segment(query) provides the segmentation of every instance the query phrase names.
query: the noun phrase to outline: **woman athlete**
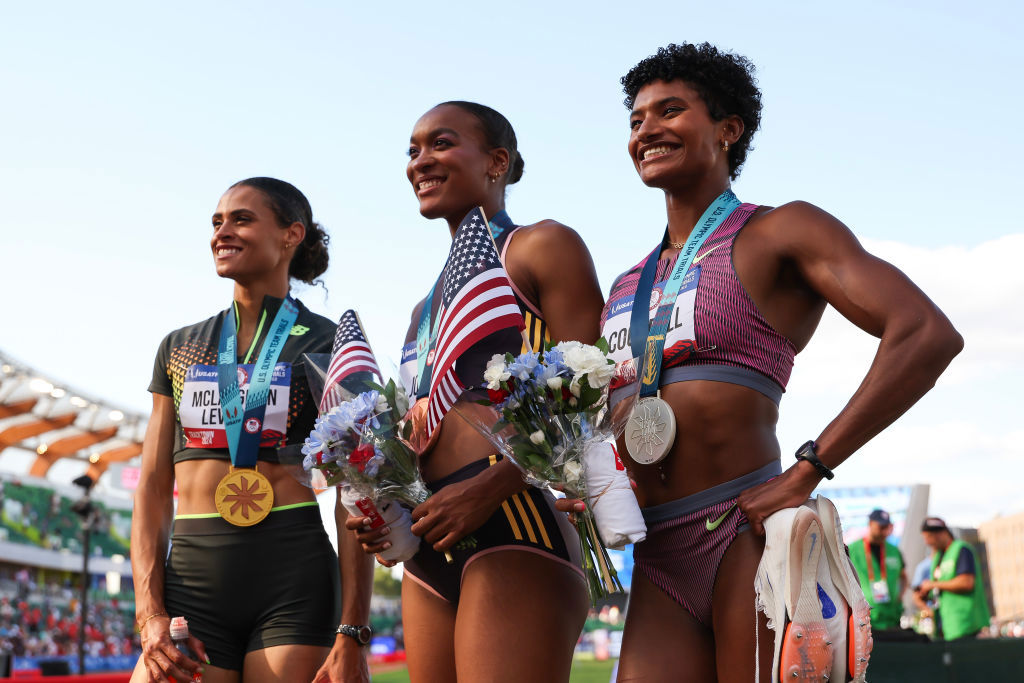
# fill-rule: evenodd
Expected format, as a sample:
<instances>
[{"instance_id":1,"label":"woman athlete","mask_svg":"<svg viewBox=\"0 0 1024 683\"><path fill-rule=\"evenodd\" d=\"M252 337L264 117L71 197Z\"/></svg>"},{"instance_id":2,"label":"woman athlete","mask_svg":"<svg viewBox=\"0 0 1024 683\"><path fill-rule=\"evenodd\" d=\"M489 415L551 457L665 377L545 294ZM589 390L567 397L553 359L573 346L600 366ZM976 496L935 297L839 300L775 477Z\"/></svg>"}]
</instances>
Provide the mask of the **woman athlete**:
<instances>
[{"instance_id":1,"label":"woman athlete","mask_svg":"<svg viewBox=\"0 0 1024 683\"><path fill-rule=\"evenodd\" d=\"M642 182L665 192L667 232L650 231L637 256L656 245L655 252L615 280L601 322L617 361L643 356L660 316L664 318L661 363L641 363L638 383L612 393L613 403L638 390L666 403L676 423L675 433L660 431L665 450L635 426L655 414L639 412L619 444L626 461L648 524L647 539L635 547L635 567L619 668L619 681L751 681L755 676L754 582L764 545L764 520L776 511L801 505L823 477L920 399L962 347L962 339L942 313L900 270L866 252L847 227L825 211L799 200L775 208L741 203L729 193L760 121L761 103L749 61L707 45L670 45L636 65L622 80L630 113L628 151ZM840 414L800 453L803 458L782 469L776 430L779 401L789 377L794 355L806 346L828 304L881 342L863 383ZM762 681L770 674L773 634L759 618ZM633 299L642 303L639 319L632 318ZM566 501L559 506L567 511L580 502Z\"/></svg>"},{"instance_id":2,"label":"woman athlete","mask_svg":"<svg viewBox=\"0 0 1024 683\"><path fill-rule=\"evenodd\" d=\"M421 458L421 468L433 496L413 511L413 531L424 538L419 553L406 564L402 592L404 634L411 681L498 681L568 680L573 650L587 613L587 590L578 566L578 540L564 515L553 512L551 496L525 486L520 472L513 464L495 457L493 447L455 410L494 420L493 413L472 402L481 392L470 389L444 419ZM506 118L489 107L467 102L446 102L428 111L416 123L410 141L407 174L425 218L446 220L452 237L468 212L481 205L526 320L526 331L535 349L546 340L578 340L592 344L597 338L602 298L590 254L576 232L551 220L517 228L504 211L506 186L519 180L524 169L514 133ZM459 376L473 377L480 388L485 364L494 353L519 352L523 340L514 330L512 339L500 343L485 339L459 359ZM416 375L417 330L436 313L438 296L428 297L415 308L402 364ZM369 553L387 548L387 537L367 532L359 534ZM456 547L457 542L471 534L473 547ZM350 518L348 528L360 530L363 519ZM454 562L446 562L442 551L451 552ZM420 391L420 407L427 401Z\"/></svg>"},{"instance_id":3,"label":"woman athlete","mask_svg":"<svg viewBox=\"0 0 1024 683\"><path fill-rule=\"evenodd\" d=\"M318 413L306 380L303 353L330 352L335 326L288 295L290 277L310 284L328 268L327 235L313 220L308 201L294 186L273 178L253 178L234 184L221 198L212 219L211 249L217 274L235 281L232 307L206 320L168 334L159 348L151 386L153 409L144 440L140 481L135 498L131 554L143 651L131 682L186 680L201 664L177 652L169 636L170 617L185 616L192 636L189 645L202 664L204 683L332 680L369 681L365 663L357 640L338 634L339 561L328 541L312 490L298 483L282 462L294 460ZM342 552L344 623L367 625L373 561ZM172 489L177 481L178 511L172 526ZM358 546L349 534L339 534L339 542ZM344 508L337 505L339 529L345 520ZM267 397L259 407L260 386Z\"/></svg>"}]
</instances>

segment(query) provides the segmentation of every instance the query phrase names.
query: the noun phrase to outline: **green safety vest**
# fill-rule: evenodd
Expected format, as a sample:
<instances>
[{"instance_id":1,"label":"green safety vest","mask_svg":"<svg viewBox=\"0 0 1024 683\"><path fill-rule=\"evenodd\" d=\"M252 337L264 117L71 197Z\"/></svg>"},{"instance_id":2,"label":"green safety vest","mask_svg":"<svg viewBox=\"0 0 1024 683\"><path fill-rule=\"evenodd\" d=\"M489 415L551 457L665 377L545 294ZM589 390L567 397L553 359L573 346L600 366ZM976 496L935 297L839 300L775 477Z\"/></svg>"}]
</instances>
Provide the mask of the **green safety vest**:
<instances>
[{"instance_id":1,"label":"green safety vest","mask_svg":"<svg viewBox=\"0 0 1024 683\"><path fill-rule=\"evenodd\" d=\"M901 617L903 613L903 605L900 599L900 577L904 568L901 556L896 546L888 542L884 542L885 573L882 572L878 562L871 553L866 539L849 545L850 559L857 573L862 591L871 609L871 622L874 629L899 629ZM884 576L888 588L890 599L887 603L876 604L871 585L873 581L881 580Z\"/></svg>"},{"instance_id":2,"label":"green safety vest","mask_svg":"<svg viewBox=\"0 0 1024 683\"><path fill-rule=\"evenodd\" d=\"M940 590L938 609L944 640L951 640L970 635L989 625L990 617L976 554L970 544L955 539L943 553L934 552L931 562L931 575L934 581L949 581L956 577L956 564L961 548L967 548L974 558L976 571L974 588L971 593L963 594Z\"/></svg>"}]
</instances>

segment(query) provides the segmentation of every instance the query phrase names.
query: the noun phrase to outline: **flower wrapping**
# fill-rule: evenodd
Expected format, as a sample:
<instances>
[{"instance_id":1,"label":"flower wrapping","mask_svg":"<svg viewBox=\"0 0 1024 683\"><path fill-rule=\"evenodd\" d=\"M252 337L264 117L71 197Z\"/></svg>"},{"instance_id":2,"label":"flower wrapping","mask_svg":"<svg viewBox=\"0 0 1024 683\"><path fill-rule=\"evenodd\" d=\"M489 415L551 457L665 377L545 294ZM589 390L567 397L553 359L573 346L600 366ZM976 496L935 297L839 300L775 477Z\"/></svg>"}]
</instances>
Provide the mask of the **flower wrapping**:
<instances>
[{"instance_id":1,"label":"flower wrapping","mask_svg":"<svg viewBox=\"0 0 1024 683\"><path fill-rule=\"evenodd\" d=\"M608 358L608 345L602 338L595 346L573 341L547 346L543 352L524 352L518 356L494 355L484 373L489 399L480 403L493 406L501 416L494 425L486 425L455 407L456 412L474 426L521 469L527 482L542 488L551 486L588 502L587 510L574 516L581 543L583 566L593 602L622 588L601 538L614 547L645 536L647 531L624 469L617 475L613 449L609 451L607 442L621 434L629 414L630 405L617 406L614 416L608 408L608 393L617 373L615 363Z\"/></svg>"},{"instance_id":2,"label":"flower wrapping","mask_svg":"<svg viewBox=\"0 0 1024 683\"><path fill-rule=\"evenodd\" d=\"M426 500L429 492L420 475L417 457L403 436L403 417L408 412L409 401L403 390L392 379L384 387L370 383L371 390L355 395L319 417L302 448L304 467L314 488L341 487L341 501L350 514L370 517L372 529L389 524L392 547L380 555L385 559L398 562L410 559L419 548L420 538L412 533L410 509Z\"/></svg>"},{"instance_id":3,"label":"flower wrapping","mask_svg":"<svg viewBox=\"0 0 1024 683\"><path fill-rule=\"evenodd\" d=\"M599 535L606 547L620 551L627 545L645 540L647 528L624 466L613 443L608 440L587 445L583 455L583 465L588 504L593 512Z\"/></svg>"}]
</instances>

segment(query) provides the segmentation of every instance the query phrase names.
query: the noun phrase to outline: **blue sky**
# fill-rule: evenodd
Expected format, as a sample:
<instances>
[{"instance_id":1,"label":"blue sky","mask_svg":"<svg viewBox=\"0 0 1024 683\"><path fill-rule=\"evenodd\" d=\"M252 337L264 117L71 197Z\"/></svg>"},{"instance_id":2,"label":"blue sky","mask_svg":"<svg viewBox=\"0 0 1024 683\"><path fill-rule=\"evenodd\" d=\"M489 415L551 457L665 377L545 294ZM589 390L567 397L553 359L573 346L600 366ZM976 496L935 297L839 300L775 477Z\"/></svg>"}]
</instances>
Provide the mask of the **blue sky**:
<instances>
[{"instance_id":1,"label":"blue sky","mask_svg":"<svg viewBox=\"0 0 1024 683\"><path fill-rule=\"evenodd\" d=\"M518 223L553 217L577 229L590 246L604 287L656 243L665 220L662 196L640 184L625 151L627 125L618 79L631 65L670 41L709 41L752 58L765 97L762 128L735 190L743 200L770 205L804 198L846 221L868 247L902 267L945 309L967 338L967 349L927 399L839 470L848 483L933 483L933 511L966 524L1024 508L1024 498L1005 482L1024 478L1019 415L1024 325L1019 303L1024 286L1015 257L1024 251L1024 230L1015 212L997 209L1001 194L1020 193L1022 143L1011 118L1024 103L1016 82L1024 64L1018 32L1024 12L1014 3L868 2L846 7L807 3L666 3L660 6L594 3L414 4L288 3L56 3L11 5L0 11L0 191L4 252L0 281L6 306L0 349L72 385L131 409L146 411L153 353L165 332L213 314L229 302L230 284L215 277L208 248L209 218L223 189L242 177L271 174L298 185L333 238L328 290L295 290L312 309L334 318L350 306L358 309L378 356L396 358L412 305L428 289L447 252L447 227L421 219L404 174L406 142L414 120L431 105L447 99L479 100L504 112L516 128L527 172L509 194L509 212ZM818 337L798 359L778 430L784 454L818 433L852 394L869 363L874 342L841 321L827 318Z\"/></svg>"}]
</instances>

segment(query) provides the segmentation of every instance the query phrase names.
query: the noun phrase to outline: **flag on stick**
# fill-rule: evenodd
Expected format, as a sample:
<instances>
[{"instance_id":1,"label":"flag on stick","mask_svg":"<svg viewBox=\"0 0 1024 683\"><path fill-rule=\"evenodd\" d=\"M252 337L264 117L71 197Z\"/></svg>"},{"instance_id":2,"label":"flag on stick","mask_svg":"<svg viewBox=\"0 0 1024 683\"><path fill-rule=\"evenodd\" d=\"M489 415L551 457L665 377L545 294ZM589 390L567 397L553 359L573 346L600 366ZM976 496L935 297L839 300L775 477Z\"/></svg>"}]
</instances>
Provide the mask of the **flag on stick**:
<instances>
[{"instance_id":1,"label":"flag on stick","mask_svg":"<svg viewBox=\"0 0 1024 683\"><path fill-rule=\"evenodd\" d=\"M343 313L338 324L330 361L324 385L324 389L319 408L321 414L326 413L343 401L340 383L355 372L371 372L381 379L381 373L355 311L351 309Z\"/></svg>"},{"instance_id":2,"label":"flag on stick","mask_svg":"<svg viewBox=\"0 0 1024 683\"><path fill-rule=\"evenodd\" d=\"M482 208L474 208L464 219L456 232L443 273L440 304L438 312L439 322L427 411L427 434L432 434L445 415L458 399L465 387L455 371L455 365L461 355L478 342L498 331L515 328L520 332L525 328L525 321L501 261Z\"/></svg>"}]
</instances>

